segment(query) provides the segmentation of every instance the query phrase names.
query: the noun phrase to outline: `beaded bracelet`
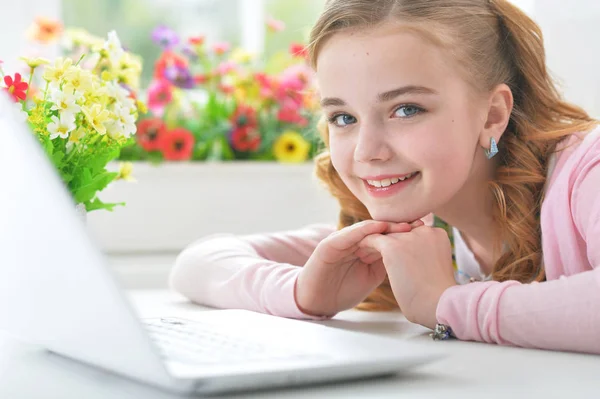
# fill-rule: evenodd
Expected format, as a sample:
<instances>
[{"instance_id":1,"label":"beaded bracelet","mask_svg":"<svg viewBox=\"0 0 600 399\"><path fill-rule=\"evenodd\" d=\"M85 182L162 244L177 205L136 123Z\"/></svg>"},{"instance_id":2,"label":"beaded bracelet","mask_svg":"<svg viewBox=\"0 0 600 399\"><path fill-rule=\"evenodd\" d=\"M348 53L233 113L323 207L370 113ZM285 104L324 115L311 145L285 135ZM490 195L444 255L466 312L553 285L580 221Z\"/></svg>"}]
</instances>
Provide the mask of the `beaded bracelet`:
<instances>
[{"instance_id":1,"label":"beaded bracelet","mask_svg":"<svg viewBox=\"0 0 600 399\"><path fill-rule=\"evenodd\" d=\"M450 327L446 325L442 324L436 324L436 326L434 330L430 335L435 341L440 340L446 340L452 337L452 331Z\"/></svg>"}]
</instances>

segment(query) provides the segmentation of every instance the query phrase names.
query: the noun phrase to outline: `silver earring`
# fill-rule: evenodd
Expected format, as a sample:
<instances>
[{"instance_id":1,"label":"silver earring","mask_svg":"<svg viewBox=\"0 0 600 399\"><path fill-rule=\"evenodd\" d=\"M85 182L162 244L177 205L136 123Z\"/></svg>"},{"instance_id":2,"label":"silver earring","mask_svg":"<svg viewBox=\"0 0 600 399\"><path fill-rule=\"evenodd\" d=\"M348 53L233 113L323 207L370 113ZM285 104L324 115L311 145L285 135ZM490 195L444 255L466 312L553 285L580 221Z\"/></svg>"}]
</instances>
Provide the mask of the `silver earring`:
<instances>
[{"instance_id":1,"label":"silver earring","mask_svg":"<svg viewBox=\"0 0 600 399\"><path fill-rule=\"evenodd\" d=\"M496 141L493 136L492 138L491 136L490 143L490 149L485 149L485 154L488 160L492 158L498 153L498 149Z\"/></svg>"}]
</instances>

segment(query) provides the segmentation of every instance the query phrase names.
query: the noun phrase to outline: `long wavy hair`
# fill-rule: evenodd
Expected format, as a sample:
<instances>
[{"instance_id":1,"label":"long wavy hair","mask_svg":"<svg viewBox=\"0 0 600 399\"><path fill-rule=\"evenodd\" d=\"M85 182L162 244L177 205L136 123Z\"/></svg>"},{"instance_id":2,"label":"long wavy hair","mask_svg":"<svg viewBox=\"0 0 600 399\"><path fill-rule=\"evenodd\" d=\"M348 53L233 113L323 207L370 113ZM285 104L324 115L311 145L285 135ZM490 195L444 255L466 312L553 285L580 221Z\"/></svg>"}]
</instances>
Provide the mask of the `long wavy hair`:
<instances>
[{"instance_id":1,"label":"long wavy hair","mask_svg":"<svg viewBox=\"0 0 600 399\"><path fill-rule=\"evenodd\" d=\"M584 110L563 100L547 70L542 32L537 24L518 8L505 0L328 0L323 11L312 30L309 45L312 67L316 68L317 57L325 41L337 32L356 29L368 29L390 21L398 22L426 35L428 39L449 49L461 66L465 80L477 90L490 90L499 84L506 83L513 92L514 106L508 126L499 143L499 168L489 187L495 199L494 216L498 248L504 246L504 251L493 267L492 278L497 281L515 280L526 283L545 280L541 243L540 212L550 155L554 152L559 141L571 134L590 130L598 124ZM347 188L332 165L327 149L316 158L316 174L340 203L339 228L371 218L367 209ZM398 308L387 278L358 308L372 310L385 310ZM323 119L318 126L324 141L329 148L329 134L327 125Z\"/></svg>"}]
</instances>

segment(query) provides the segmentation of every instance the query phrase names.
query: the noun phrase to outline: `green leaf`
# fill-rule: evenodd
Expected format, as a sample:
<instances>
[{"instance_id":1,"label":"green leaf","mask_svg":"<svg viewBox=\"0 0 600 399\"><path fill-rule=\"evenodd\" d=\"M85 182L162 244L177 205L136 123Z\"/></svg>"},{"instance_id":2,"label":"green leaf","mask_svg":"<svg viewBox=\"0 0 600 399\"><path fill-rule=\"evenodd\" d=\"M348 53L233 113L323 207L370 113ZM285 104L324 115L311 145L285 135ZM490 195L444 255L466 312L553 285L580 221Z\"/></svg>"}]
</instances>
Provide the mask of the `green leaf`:
<instances>
[{"instance_id":1,"label":"green leaf","mask_svg":"<svg viewBox=\"0 0 600 399\"><path fill-rule=\"evenodd\" d=\"M100 200L101 199L95 198L91 201L89 201L85 203L87 213L96 210L100 210L105 209L103 210L113 211L114 207L117 206L124 206L127 204L123 202L117 203L105 203Z\"/></svg>"},{"instance_id":2,"label":"green leaf","mask_svg":"<svg viewBox=\"0 0 600 399\"><path fill-rule=\"evenodd\" d=\"M89 169L85 169L86 172L85 177L85 183L80 186L74 194L75 200L78 203L86 203L92 200L98 191L102 190L119 175L115 172L104 172L92 177L89 171Z\"/></svg>"}]
</instances>

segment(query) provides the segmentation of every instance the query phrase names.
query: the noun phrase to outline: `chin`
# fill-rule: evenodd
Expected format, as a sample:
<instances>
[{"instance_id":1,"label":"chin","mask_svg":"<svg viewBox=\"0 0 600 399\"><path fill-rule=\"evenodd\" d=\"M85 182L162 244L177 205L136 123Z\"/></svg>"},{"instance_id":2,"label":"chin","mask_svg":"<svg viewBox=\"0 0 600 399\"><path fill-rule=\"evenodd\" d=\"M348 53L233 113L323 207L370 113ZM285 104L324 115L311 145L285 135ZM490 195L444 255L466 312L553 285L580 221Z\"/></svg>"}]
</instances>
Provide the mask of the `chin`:
<instances>
[{"instance_id":1,"label":"chin","mask_svg":"<svg viewBox=\"0 0 600 399\"><path fill-rule=\"evenodd\" d=\"M401 212L389 210L377 209L369 209L369 212L373 219L373 220L397 223L401 223L405 222L410 223L418 219L424 218L428 213L423 214L414 212Z\"/></svg>"}]
</instances>

